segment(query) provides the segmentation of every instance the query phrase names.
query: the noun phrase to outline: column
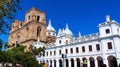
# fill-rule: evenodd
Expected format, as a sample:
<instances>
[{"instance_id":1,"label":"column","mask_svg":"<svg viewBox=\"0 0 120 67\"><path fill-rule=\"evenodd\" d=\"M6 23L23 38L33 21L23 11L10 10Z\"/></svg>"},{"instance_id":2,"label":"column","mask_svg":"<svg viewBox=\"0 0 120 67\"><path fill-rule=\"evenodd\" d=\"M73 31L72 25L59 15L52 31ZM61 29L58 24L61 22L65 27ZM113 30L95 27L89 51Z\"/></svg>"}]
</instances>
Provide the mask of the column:
<instances>
[{"instance_id":1,"label":"column","mask_svg":"<svg viewBox=\"0 0 120 67\"><path fill-rule=\"evenodd\" d=\"M56 60L56 67L59 67L59 60Z\"/></svg>"},{"instance_id":2,"label":"column","mask_svg":"<svg viewBox=\"0 0 120 67\"><path fill-rule=\"evenodd\" d=\"M87 59L87 66L90 67L90 61L91 60Z\"/></svg>"},{"instance_id":3,"label":"column","mask_svg":"<svg viewBox=\"0 0 120 67\"><path fill-rule=\"evenodd\" d=\"M54 63L55 63L53 59L52 61L52 67L54 67Z\"/></svg>"},{"instance_id":4,"label":"column","mask_svg":"<svg viewBox=\"0 0 120 67\"><path fill-rule=\"evenodd\" d=\"M69 67L71 67L71 61L72 60L68 59L69 63Z\"/></svg>"},{"instance_id":5,"label":"column","mask_svg":"<svg viewBox=\"0 0 120 67\"><path fill-rule=\"evenodd\" d=\"M96 58L95 61L95 67L98 67L98 62Z\"/></svg>"},{"instance_id":6,"label":"column","mask_svg":"<svg viewBox=\"0 0 120 67\"><path fill-rule=\"evenodd\" d=\"M83 61L81 57L80 59L80 66L82 67L83 65Z\"/></svg>"},{"instance_id":7,"label":"column","mask_svg":"<svg viewBox=\"0 0 120 67\"><path fill-rule=\"evenodd\" d=\"M77 67L77 62L75 58L74 59L74 67Z\"/></svg>"},{"instance_id":8,"label":"column","mask_svg":"<svg viewBox=\"0 0 120 67\"><path fill-rule=\"evenodd\" d=\"M118 57L117 62L118 67L120 63L120 59Z\"/></svg>"},{"instance_id":9,"label":"column","mask_svg":"<svg viewBox=\"0 0 120 67\"><path fill-rule=\"evenodd\" d=\"M106 67L109 67L108 60L107 59L103 59L103 61L104 63L102 64L106 64Z\"/></svg>"}]
</instances>

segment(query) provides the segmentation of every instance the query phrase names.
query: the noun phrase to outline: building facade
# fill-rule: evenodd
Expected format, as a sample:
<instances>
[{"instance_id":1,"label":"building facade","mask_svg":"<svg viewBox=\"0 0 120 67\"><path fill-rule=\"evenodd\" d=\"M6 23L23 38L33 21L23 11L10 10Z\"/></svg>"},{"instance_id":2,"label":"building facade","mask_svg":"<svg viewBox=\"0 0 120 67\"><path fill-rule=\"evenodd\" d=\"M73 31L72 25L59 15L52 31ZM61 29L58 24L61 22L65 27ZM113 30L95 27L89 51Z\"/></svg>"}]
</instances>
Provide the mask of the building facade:
<instances>
[{"instance_id":1,"label":"building facade","mask_svg":"<svg viewBox=\"0 0 120 67\"><path fill-rule=\"evenodd\" d=\"M43 57L37 57L38 61L41 62L41 60L45 62L45 63L47 62L49 66L56 67L80 67L84 66L91 67L104 67L102 66L111 67L118 67L119 64L120 66L120 25L117 21L113 20L110 20L110 16L107 15L106 17L106 21L98 25L99 31L98 33L92 34L85 36L81 36L80 32L78 35L79 36L75 38L68 26L68 24L66 24L66 29L59 29L58 34L56 36L56 42L48 45L48 44L45 45L46 49L45 52L45 56Z\"/></svg>"},{"instance_id":2,"label":"building facade","mask_svg":"<svg viewBox=\"0 0 120 67\"><path fill-rule=\"evenodd\" d=\"M17 20L16 19L14 23L13 21L11 28L8 42L8 46L11 47L15 46L16 44L20 44L28 47L26 48L28 51L31 44L32 46L33 42L34 42L38 40L38 39L42 41L43 42L47 41L46 40L46 22L45 13L35 8L31 8L30 10L26 12L25 20L24 22Z\"/></svg>"},{"instance_id":3,"label":"building facade","mask_svg":"<svg viewBox=\"0 0 120 67\"><path fill-rule=\"evenodd\" d=\"M31 45L32 45L37 48L45 46L46 48L45 52L45 56L36 56L36 58L39 62L43 61L42 62L48 63L48 66L57 67L81 67L84 65L86 65L88 67L103 67L103 65L106 65L108 67L117 67L120 63L120 25L117 21L113 20L110 20L110 16L107 15L106 17L106 21L98 25L99 32L85 36L81 36L80 32L78 33L78 37L74 37L73 33L72 32L69 28L68 24L66 24L66 28L64 29L62 29L60 28L57 35L56 36L56 31L52 25L51 20L49 20L48 25L49 26L46 26L46 22L45 13L35 8L31 8L30 10L26 12L25 20L24 22L17 20L13 23L12 24L11 28L8 42L8 46L11 47L15 46L18 44L22 45L27 46L26 50L29 50L30 46Z\"/></svg>"}]
</instances>

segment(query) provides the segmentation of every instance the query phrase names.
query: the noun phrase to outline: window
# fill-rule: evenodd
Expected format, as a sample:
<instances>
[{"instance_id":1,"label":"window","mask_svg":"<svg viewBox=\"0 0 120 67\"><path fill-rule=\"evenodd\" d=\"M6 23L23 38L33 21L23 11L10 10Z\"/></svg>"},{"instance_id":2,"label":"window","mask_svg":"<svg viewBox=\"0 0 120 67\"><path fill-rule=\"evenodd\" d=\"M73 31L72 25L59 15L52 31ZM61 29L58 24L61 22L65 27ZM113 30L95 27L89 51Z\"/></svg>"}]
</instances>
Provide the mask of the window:
<instances>
[{"instance_id":1,"label":"window","mask_svg":"<svg viewBox=\"0 0 120 67\"><path fill-rule=\"evenodd\" d=\"M73 48L72 49L71 47L70 52L73 53Z\"/></svg>"},{"instance_id":2,"label":"window","mask_svg":"<svg viewBox=\"0 0 120 67\"><path fill-rule=\"evenodd\" d=\"M59 44L61 44L61 40L59 40Z\"/></svg>"},{"instance_id":3,"label":"window","mask_svg":"<svg viewBox=\"0 0 120 67\"><path fill-rule=\"evenodd\" d=\"M100 45L98 44L96 44L96 50L99 51L100 49Z\"/></svg>"},{"instance_id":4,"label":"window","mask_svg":"<svg viewBox=\"0 0 120 67\"><path fill-rule=\"evenodd\" d=\"M50 51L50 56L52 56L52 51Z\"/></svg>"},{"instance_id":5,"label":"window","mask_svg":"<svg viewBox=\"0 0 120 67\"><path fill-rule=\"evenodd\" d=\"M92 51L92 45L89 45L89 51Z\"/></svg>"},{"instance_id":6,"label":"window","mask_svg":"<svg viewBox=\"0 0 120 67\"><path fill-rule=\"evenodd\" d=\"M56 55L56 51L54 51L54 55Z\"/></svg>"},{"instance_id":7,"label":"window","mask_svg":"<svg viewBox=\"0 0 120 67\"><path fill-rule=\"evenodd\" d=\"M66 49L65 48L65 53L68 54L68 50Z\"/></svg>"},{"instance_id":8,"label":"window","mask_svg":"<svg viewBox=\"0 0 120 67\"><path fill-rule=\"evenodd\" d=\"M80 48L76 47L76 53L79 53L79 49Z\"/></svg>"},{"instance_id":9,"label":"window","mask_svg":"<svg viewBox=\"0 0 120 67\"><path fill-rule=\"evenodd\" d=\"M37 21L39 21L40 17L41 16L37 16Z\"/></svg>"},{"instance_id":10,"label":"window","mask_svg":"<svg viewBox=\"0 0 120 67\"><path fill-rule=\"evenodd\" d=\"M110 33L110 30L108 29L106 29L106 34Z\"/></svg>"},{"instance_id":11,"label":"window","mask_svg":"<svg viewBox=\"0 0 120 67\"><path fill-rule=\"evenodd\" d=\"M59 50L59 54L61 55L61 50Z\"/></svg>"},{"instance_id":12,"label":"window","mask_svg":"<svg viewBox=\"0 0 120 67\"><path fill-rule=\"evenodd\" d=\"M29 31L29 27L26 27L26 30Z\"/></svg>"},{"instance_id":13,"label":"window","mask_svg":"<svg viewBox=\"0 0 120 67\"><path fill-rule=\"evenodd\" d=\"M14 29L14 26L13 27Z\"/></svg>"},{"instance_id":14,"label":"window","mask_svg":"<svg viewBox=\"0 0 120 67\"><path fill-rule=\"evenodd\" d=\"M68 40L66 40L66 44L68 44Z\"/></svg>"},{"instance_id":15,"label":"window","mask_svg":"<svg viewBox=\"0 0 120 67\"><path fill-rule=\"evenodd\" d=\"M40 36L41 28L39 26L37 29L37 36Z\"/></svg>"},{"instance_id":16,"label":"window","mask_svg":"<svg viewBox=\"0 0 120 67\"><path fill-rule=\"evenodd\" d=\"M49 35L52 33L48 32L48 36Z\"/></svg>"},{"instance_id":17,"label":"window","mask_svg":"<svg viewBox=\"0 0 120 67\"><path fill-rule=\"evenodd\" d=\"M108 49L112 49L112 43L110 42L106 43L108 44Z\"/></svg>"},{"instance_id":18,"label":"window","mask_svg":"<svg viewBox=\"0 0 120 67\"><path fill-rule=\"evenodd\" d=\"M82 46L82 52L85 52L85 46Z\"/></svg>"},{"instance_id":19,"label":"window","mask_svg":"<svg viewBox=\"0 0 120 67\"><path fill-rule=\"evenodd\" d=\"M20 23L20 26L22 26L22 23Z\"/></svg>"},{"instance_id":20,"label":"window","mask_svg":"<svg viewBox=\"0 0 120 67\"><path fill-rule=\"evenodd\" d=\"M30 21L30 16L28 16L28 17Z\"/></svg>"},{"instance_id":21,"label":"window","mask_svg":"<svg viewBox=\"0 0 120 67\"><path fill-rule=\"evenodd\" d=\"M13 38L13 35L11 35L11 38Z\"/></svg>"},{"instance_id":22,"label":"window","mask_svg":"<svg viewBox=\"0 0 120 67\"><path fill-rule=\"evenodd\" d=\"M119 33L119 29L117 29L118 34Z\"/></svg>"},{"instance_id":23,"label":"window","mask_svg":"<svg viewBox=\"0 0 120 67\"><path fill-rule=\"evenodd\" d=\"M48 52L47 51L46 56L48 56Z\"/></svg>"}]
</instances>

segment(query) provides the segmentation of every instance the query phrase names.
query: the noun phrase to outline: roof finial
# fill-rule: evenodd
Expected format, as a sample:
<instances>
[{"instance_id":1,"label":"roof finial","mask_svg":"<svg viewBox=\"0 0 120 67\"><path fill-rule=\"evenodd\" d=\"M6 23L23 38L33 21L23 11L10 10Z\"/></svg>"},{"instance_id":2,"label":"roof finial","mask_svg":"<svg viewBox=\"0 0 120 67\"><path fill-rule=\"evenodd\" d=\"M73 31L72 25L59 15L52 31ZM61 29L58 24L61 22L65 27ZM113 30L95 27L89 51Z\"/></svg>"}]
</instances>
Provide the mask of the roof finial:
<instances>
[{"instance_id":1,"label":"roof finial","mask_svg":"<svg viewBox=\"0 0 120 67\"><path fill-rule=\"evenodd\" d=\"M49 19L48 26L51 26L51 19Z\"/></svg>"},{"instance_id":2,"label":"roof finial","mask_svg":"<svg viewBox=\"0 0 120 67\"><path fill-rule=\"evenodd\" d=\"M109 22L110 20L110 16L108 15L106 15L106 21Z\"/></svg>"},{"instance_id":3,"label":"roof finial","mask_svg":"<svg viewBox=\"0 0 120 67\"><path fill-rule=\"evenodd\" d=\"M67 22L66 25L66 29L70 28L69 27Z\"/></svg>"},{"instance_id":4,"label":"roof finial","mask_svg":"<svg viewBox=\"0 0 120 67\"><path fill-rule=\"evenodd\" d=\"M81 34L79 30L78 37L82 38L81 37Z\"/></svg>"}]
</instances>

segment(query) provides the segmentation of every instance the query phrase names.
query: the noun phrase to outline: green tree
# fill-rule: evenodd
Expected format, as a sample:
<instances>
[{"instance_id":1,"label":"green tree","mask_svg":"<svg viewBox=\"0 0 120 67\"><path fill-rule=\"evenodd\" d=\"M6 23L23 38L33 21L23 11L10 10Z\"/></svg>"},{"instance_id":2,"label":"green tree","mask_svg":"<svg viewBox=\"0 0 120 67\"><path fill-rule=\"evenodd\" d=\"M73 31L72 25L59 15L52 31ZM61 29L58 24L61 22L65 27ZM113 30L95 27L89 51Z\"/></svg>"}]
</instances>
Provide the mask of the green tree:
<instances>
[{"instance_id":1,"label":"green tree","mask_svg":"<svg viewBox=\"0 0 120 67\"><path fill-rule=\"evenodd\" d=\"M15 14L17 11L17 10L21 10L21 8L19 4L20 4L20 0L0 0L0 34L3 34L4 33L5 35L6 31L4 30L8 29L9 31L10 27L10 23L8 22L12 22L10 21L14 20Z\"/></svg>"},{"instance_id":2,"label":"green tree","mask_svg":"<svg viewBox=\"0 0 120 67\"><path fill-rule=\"evenodd\" d=\"M3 42L0 38L0 51L1 53Z\"/></svg>"},{"instance_id":3,"label":"green tree","mask_svg":"<svg viewBox=\"0 0 120 67\"><path fill-rule=\"evenodd\" d=\"M17 46L15 47L14 47L11 49L1 53L3 55L0 55L0 62L5 63L12 63L13 67L16 65L14 64L19 64L23 66L21 67L40 67L40 65L39 65L37 60L34 58L33 57L31 53L30 52L26 52L24 51L25 47L26 46ZM5 59L2 59L3 58Z\"/></svg>"}]
</instances>

